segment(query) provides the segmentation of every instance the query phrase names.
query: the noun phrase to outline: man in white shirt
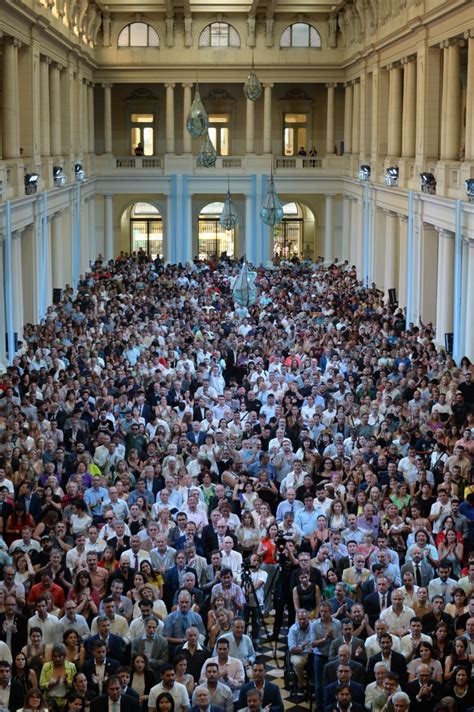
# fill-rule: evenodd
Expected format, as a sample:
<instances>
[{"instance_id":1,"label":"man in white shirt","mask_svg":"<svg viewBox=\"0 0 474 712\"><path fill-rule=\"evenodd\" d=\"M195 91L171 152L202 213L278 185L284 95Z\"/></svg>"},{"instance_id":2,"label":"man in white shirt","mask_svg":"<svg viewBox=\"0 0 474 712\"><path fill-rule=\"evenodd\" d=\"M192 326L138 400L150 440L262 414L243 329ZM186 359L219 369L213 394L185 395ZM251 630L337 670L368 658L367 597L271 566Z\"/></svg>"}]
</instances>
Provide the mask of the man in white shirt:
<instances>
[{"instance_id":1,"label":"man in white shirt","mask_svg":"<svg viewBox=\"0 0 474 712\"><path fill-rule=\"evenodd\" d=\"M440 487L438 490L438 497L436 502L434 502L430 509L429 520L432 524L433 533L437 534L441 531L444 520L447 515L451 514L451 507L448 492L446 489Z\"/></svg>"},{"instance_id":2,"label":"man in white shirt","mask_svg":"<svg viewBox=\"0 0 474 712\"><path fill-rule=\"evenodd\" d=\"M137 535L132 535L130 538L130 549L125 550L121 556L128 557L131 563L132 568L136 571L140 571L140 565L143 561L147 561L151 563L150 553L146 550L141 548L141 538Z\"/></svg>"},{"instance_id":3,"label":"man in white shirt","mask_svg":"<svg viewBox=\"0 0 474 712\"><path fill-rule=\"evenodd\" d=\"M422 633L422 623L420 617L414 616L410 622L410 632L401 638L400 643L401 651L405 657L407 663L410 662L417 653L419 644L422 642L427 642L431 644L433 642L430 636Z\"/></svg>"},{"instance_id":4,"label":"man in white shirt","mask_svg":"<svg viewBox=\"0 0 474 712\"><path fill-rule=\"evenodd\" d=\"M450 562L446 560L441 560L438 565L438 577L431 580L428 586L428 590L429 598L432 600L435 595L442 596L445 604L450 603L452 599L452 594L455 588L458 587L458 582L452 578L450 578L451 568Z\"/></svg>"},{"instance_id":5,"label":"man in white shirt","mask_svg":"<svg viewBox=\"0 0 474 712\"><path fill-rule=\"evenodd\" d=\"M206 668L207 664L213 662L218 664L219 670L219 681L226 685L231 689L234 701L237 701L240 688L244 682L245 678L245 674L243 665L241 661L235 658L229 657L229 641L221 638L217 640L217 656L209 658L204 664L201 673L200 683L206 681Z\"/></svg>"},{"instance_id":6,"label":"man in white shirt","mask_svg":"<svg viewBox=\"0 0 474 712\"><path fill-rule=\"evenodd\" d=\"M41 596L36 599L35 606L36 613L28 619L28 635L32 627L37 627L41 629L43 642L47 645L53 645L62 641L62 630L59 625L59 621L57 617L47 612L47 600Z\"/></svg>"},{"instance_id":7,"label":"man in white shirt","mask_svg":"<svg viewBox=\"0 0 474 712\"><path fill-rule=\"evenodd\" d=\"M34 552L41 552L41 546L39 542L32 538L33 531L30 526L24 526L22 530L22 538L13 541L9 548L9 551L12 552L19 549L25 553Z\"/></svg>"},{"instance_id":8,"label":"man in white shirt","mask_svg":"<svg viewBox=\"0 0 474 712\"><path fill-rule=\"evenodd\" d=\"M61 636L67 629L75 630L83 640L87 639L90 635L90 629L84 616L76 613L77 605L75 601L68 599L65 604L64 610L65 614L59 621L59 625L61 629Z\"/></svg>"},{"instance_id":9,"label":"man in white shirt","mask_svg":"<svg viewBox=\"0 0 474 712\"><path fill-rule=\"evenodd\" d=\"M374 625L375 634L367 638L365 642L365 646L367 658L368 659L374 655L378 654L381 650L380 642L380 638L383 634L388 632L386 623L382 620L378 619ZM400 638L394 635L390 634L392 639L392 649L396 652L401 652Z\"/></svg>"},{"instance_id":10,"label":"man in white shirt","mask_svg":"<svg viewBox=\"0 0 474 712\"><path fill-rule=\"evenodd\" d=\"M83 568L87 569L87 552L85 548L86 537L84 533L78 533L75 538L75 547L68 551L66 557L66 565L73 575L78 570Z\"/></svg>"},{"instance_id":11,"label":"man in white shirt","mask_svg":"<svg viewBox=\"0 0 474 712\"><path fill-rule=\"evenodd\" d=\"M174 701L174 708L175 712L187 712L188 708L190 704L188 692L185 686L175 681L175 670L171 664L167 664L162 667L161 672L162 682L150 689L148 700L148 708L149 712L156 712L156 700L161 693L166 692L172 696Z\"/></svg>"},{"instance_id":12,"label":"man in white shirt","mask_svg":"<svg viewBox=\"0 0 474 712\"><path fill-rule=\"evenodd\" d=\"M222 568L230 568L232 572L235 583L240 584L241 576L242 555L238 552L233 550L234 543L232 538L229 536L225 536L223 542L223 548L221 552L222 556Z\"/></svg>"},{"instance_id":13,"label":"man in white shirt","mask_svg":"<svg viewBox=\"0 0 474 712\"><path fill-rule=\"evenodd\" d=\"M389 633L396 635L400 638L408 633L411 619L415 616L414 610L408 607L403 604L403 594L398 590L394 590L391 595L391 599L392 605L381 612L380 619L386 622Z\"/></svg>"},{"instance_id":14,"label":"man in white shirt","mask_svg":"<svg viewBox=\"0 0 474 712\"><path fill-rule=\"evenodd\" d=\"M103 601L104 615L110 620L110 632L122 638L125 642L129 642L129 623L125 617L115 613L115 602L110 596ZM91 626L91 635L96 635L98 632L98 619L102 616L96 616L93 620Z\"/></svg>"}]
</instances>

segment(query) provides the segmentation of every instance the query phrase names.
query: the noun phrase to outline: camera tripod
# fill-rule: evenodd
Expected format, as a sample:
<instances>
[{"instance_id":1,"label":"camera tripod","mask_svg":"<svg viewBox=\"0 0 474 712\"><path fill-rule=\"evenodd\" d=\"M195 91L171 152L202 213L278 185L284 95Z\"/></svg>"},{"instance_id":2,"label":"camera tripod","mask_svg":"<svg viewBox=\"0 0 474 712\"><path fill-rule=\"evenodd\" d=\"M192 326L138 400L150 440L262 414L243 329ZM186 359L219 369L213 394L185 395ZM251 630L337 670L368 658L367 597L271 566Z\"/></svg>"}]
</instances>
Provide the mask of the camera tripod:
<instances>
[{"instance_id":1,"label":"camera tripod","mask_svg":"<svg viewBox=\"0 0 474 712\"><path fill-rule=\"evenodd\" d=\"M255 617L252 621L252 627L255 619L264 632L266 641L271 646L272 638L265 622L260 603L258 601L257 594L250 570L247 566L242 565L241 584L246 600L246 607L248 612L250 608L255 611ZM274 658L277 669L279 666L276 653L276 645L275 643L274 652ZM250 601L255 602L255 606L250 606Z\"/></svg>"}]
</instances>

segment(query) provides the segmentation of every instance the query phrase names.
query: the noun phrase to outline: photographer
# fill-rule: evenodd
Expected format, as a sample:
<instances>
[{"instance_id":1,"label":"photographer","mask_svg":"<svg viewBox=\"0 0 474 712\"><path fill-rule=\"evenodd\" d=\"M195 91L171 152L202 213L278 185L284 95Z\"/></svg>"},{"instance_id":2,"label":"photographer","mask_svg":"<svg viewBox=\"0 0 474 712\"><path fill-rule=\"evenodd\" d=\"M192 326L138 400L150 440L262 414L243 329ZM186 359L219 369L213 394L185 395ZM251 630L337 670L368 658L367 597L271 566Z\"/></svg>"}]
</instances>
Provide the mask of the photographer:
<instances>
[{"instance_id":1,"label":"photographer","mask_svg":"<svg viewBox=\"0 0 474 712\"><path fill-rule=\"evenodd\" d=\"M277 545L276 556L279 566L275 587L275 596L274 594L275 606L274 640L278 640L283 621L285 609L286 608L288 612L288 627L295 621L295 614L292 594L292 590L291 582L294 574L299 568L299 563L297 558L295 545L293 541L287 541L282 538L277 538Z\"/></svg>"},{"instance_id":2,"label":"photographer","mask_svg":"<svg viewBox=\"0 0 474 712\"><path fill-rule=\"evenodd\" d=\"M261 561L258 554L252 554L249 561L250 566L247 571L245 567L246 562L244 560L242 578L242 584L246 598L246 603L244 609L244 617L247 630L251 619L252 627L252 641L255 647L259 646L260 621L263 614L264 598L264 590L268 577L268 573L260 568ZM252 589L246 582L247 575L250 577L255 593Z\"/></svg>"}]
</instances>

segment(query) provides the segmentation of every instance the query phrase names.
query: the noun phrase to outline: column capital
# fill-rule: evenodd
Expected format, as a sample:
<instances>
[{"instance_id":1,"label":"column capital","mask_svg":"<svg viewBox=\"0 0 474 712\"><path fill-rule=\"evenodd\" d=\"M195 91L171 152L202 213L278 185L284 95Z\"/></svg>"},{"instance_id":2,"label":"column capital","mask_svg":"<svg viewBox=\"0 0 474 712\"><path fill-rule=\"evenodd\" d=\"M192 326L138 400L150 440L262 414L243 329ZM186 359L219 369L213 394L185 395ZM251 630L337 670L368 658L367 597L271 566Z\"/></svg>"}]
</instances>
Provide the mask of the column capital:
<instances>
[{"instance_id":1,"label":"column capital","mask_svg":"<svg viewBox=\"0 0 474 712\"><path fill-rule=\"evenodd\" d=\"M474 38L474 28L471 28L464 33L464 38L465 40L469 40L470 38Z\"/></svg>"},{"instance_id":2,"label":"column capital","mask_svg":"<svg viewBox=\"0 0 474 712\"><path fill-rule=\"evenodd\" d=\"M327 83L326 82L325 87L329 89L330 88L337 88L337 83Z\"/></svg>"},{"instance_id":3,"label":"column capital","mask_svg":"<svg viewBox=\"0 0 474 712\"><path fill-rule=\"evenodd\" d=\"M402 224L407 224L408 222L408 216L404 215L399 215L399 219Z\"/></svg>"},{"instance_id":4,"label":"column capital","mask_svg":"<svg viewBox=\"0 0 474 712\"><path fill-rule=\"evenodd\" d=\"M165 83L164 85L166 89L174 89L176 85L175 83Z\"/></svg>"},{"instance_id":5,"label":"column capital","mask_svg":"<svg viewBox=\"0 0 474 712\"><path fill-rule=\"evenodd\" d=\"M351 81L352 85L354 86L360 83L360 77L357 77Z\"/></svg>"},{"instance_id":6,"label":"column capital","mask_svg":"<svg viewBox=\"0 0 474 712\"><path fill-rule=\"evenodd\" d=\"M50 65L51 65L50 67L52 70L56 70L60 72L65 68L59 63L51 60Z\"/></svg>"},{"instance_id":7,"label":"column capital","mask_svg":"<svg viewBox=\"0 0 474 712\"><path fill-rule=\"evenodd\" d=\"M392 210L384 208L382 208L383 212L385 213L386 217L394 218L399 217L399 214Z\"/></svg>"},{"instance_id":8,"label":"column capital","mask_svg":"<svg viewBox=\"0 0 474 712\"><path fill-rule=\"evenodd\" d=\"M272 82L266 82L268 83L263 83L264 90L265 89L270 89L274 87L274 83Z\"/></svg>"},{"instance_id":9,"label":"column capital","mask_svg":"<svg viewBox=\"0 0 474 712\"><path fill-rule=\"evenodd\" d=\"M454 231L436 226L434 226L440 237L448 239L454 239L455 234Z\"/></svg>"},{"instance_id":10,"label":"column capital","mask_svg":"<svg viewBox=\"0 0 474 712\"><path fill-rule=\"evenodd\" d=\"M345 89L352 88L352 81L348 81L344 83L344 87Z\"/></svg>"},{"instance_id":11,"label":"column capital","mask_svg":"<svg viewBox=\"0 0 474 712\"><path fill-rule=\"evenodd\" d=\"M2 35L3 43L4 44L11 45L14 47L20 48L22 46L22 42L17 38L13 36L9 35Z\"/></svg>"},{"instance_id":12,"label":"column capital","mask_svg":"<svg viewBox=\"0 0 474 712\"><path fill-rule=\"evenodd\" d=\"M397 69L400 69L402 65L402 61L401 60L397 60L397 61L392 62L387 65L386 64L386 69L389 71Z\"/></svg>"},{"instance_id":13,"label":"column capital","mask_svg":"<svg viewBox=\"0 0 474 712\"><path fill-rule=\"evenodd\" d=\"M465 45L464 39L456 37L448 39L447 42L447 46L457 46L462 49Z\"/></svg>"},{"instance_id":14,"label":"column capital","mask_svg":"<svg viewBox=\"0 0 474 712\"><path fill-rule=\"evenodd\" d=\"M417 57L417 55L416 54L412 54L402 58L401 63L403 65L405 65L413 62L416 61Z\"/></svg>"},{"instance_id":15,"label":"column capital","mask_svg":"<svg viewBox=\"0 0 474 712\"><path fill-rule=\"evenodd\" d=\"M22 235L24 231L24 228L20 228L12 231L12 238L13 240L17 240L21 239Z\"/></svg>"},{"instance_id":16,"label":"column capital","mask_svg":"<svg viewBox=\"0 0 474 712\"><path fill-rule=\"evenodd\" d=\"M180 85L184 88L187 88L192 89L193 85L192 81L191 83L187 82L189 83L183 83Z\"/></svg>"},{"instance_id":17,"label":"column capital","mask_svg":"<svg viewBox=\"0 0 474 712\"><path fill-rule=\"evenodd\" d=\"M107 89L112 89L113 85L114 84L108 83L102 83L101 86L102 88Z\"/></svg>"},{"instance_id":18,"label":"column capital","mask_svg":"<svg viewBox=\"0 0 474 712\"><path fill-rule=\"evenodd\" d=\"M52 62L51 58L45 55L40 55L40 61L45 64L49 66Z\"/></svg>"}]
</instances>

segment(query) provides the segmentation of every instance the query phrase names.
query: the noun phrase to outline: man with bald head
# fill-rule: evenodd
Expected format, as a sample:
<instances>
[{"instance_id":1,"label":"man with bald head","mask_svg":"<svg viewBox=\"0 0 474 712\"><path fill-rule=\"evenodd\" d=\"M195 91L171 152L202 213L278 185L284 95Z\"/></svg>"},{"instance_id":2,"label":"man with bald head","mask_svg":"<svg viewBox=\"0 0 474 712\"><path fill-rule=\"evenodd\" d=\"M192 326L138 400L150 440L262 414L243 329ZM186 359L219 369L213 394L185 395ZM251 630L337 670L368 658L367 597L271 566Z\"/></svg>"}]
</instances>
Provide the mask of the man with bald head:
<instances>
[{"instance_id":1,"label":"man with bald head","mask_svg":"<svg viewBox=\"0 0 474 712\"><path fill-rule=\"evenodd\" d=\"M441 697L442 689L441 684L432 678L430 666L425 664L421 664L417 667L416 674L416 680L408 683L406 691L410 698L410 712L430 712Z\"/></svg>"},{"instance_id":2,"label":"man with bald head","mask_svg":"<svg viewBox=\"0 0 474 712\"><path fill-rule=\"evenodd\" d=\"M337 682L337 672L339 665L347 665L351 671L351 679L355 682L365 685L365 670L363 665L355 661L351 660L351 649L349 645L344 644L339 646L337 657L335 660L332 660L325 665L323 672L323 687L325 688L332 683Z\"/></svg>"}]
</instances>

